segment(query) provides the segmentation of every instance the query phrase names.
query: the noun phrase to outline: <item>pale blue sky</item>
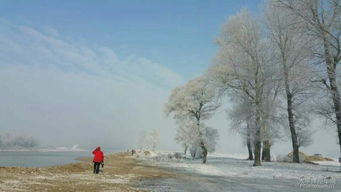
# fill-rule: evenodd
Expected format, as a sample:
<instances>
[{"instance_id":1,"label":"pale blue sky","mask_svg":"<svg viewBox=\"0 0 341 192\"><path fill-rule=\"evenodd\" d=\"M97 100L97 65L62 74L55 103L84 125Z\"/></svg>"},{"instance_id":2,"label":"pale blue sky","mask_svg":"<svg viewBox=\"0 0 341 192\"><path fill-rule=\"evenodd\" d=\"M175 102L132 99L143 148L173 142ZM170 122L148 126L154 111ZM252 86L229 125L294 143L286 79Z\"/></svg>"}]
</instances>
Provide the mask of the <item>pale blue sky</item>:
<instances>
[{"instance_id":1,"label":"pale blue sky","mask_svg":"<svg viewBox=\"0 0 341 192\"><path fill-rule=\"evenodd\" d=\"M108 147L129 148L137 145L139 131L154 129L161 130L161 149L173 149L179 147L174 140L176 127L173 120L164 116L164 107L173 88L200 74L207 68L215 54L216 48L213 42L219 32L220 25L231 15L235 14L241 7L248 7L252 12L257 12L257 5L261 1L212 1L148 0L117 0L113 1L99 0L94 1L82 0L0 0L0 134L7 133L36 137L43 145L58 146L71 146L77 144L84 148L100 145ZM242 142L230 142L240 138L235 135L229 137L226 117L223 107L220 112L221 120L213 120L220 130L222 141L229 141L229 146L223 143L219 145L221 149L243 149Z\"/></svg>"},{"instance_id":2,"label":"pale blue sky","mask_svg":"<svg viewBox=\"0 0 341 192\"><path fill-rule=\"evenodd\" d=\"M86 44L93 44L110 48L120 57L135 55L147 58L155 62L170 68L186 78L191 78L204 70L210 63L216 51L214 41L218 34L222 23L231 15L235 14L241 7L247 7L257 15L261 7L262 0L167 0L97 0L60 0L56 1L36 0L0 0L0 18L7 20L15 24L26 25L41 31L53 28L64 38L70 38Z\"/></svg>"},{"instance_id":3,"label":"pale blue sky","mask_svg":"<svg viewBox=\"0 0 341 192\"><path fill-rule=\"evenodd\" d=\"M262 0L205 0L110 0L0 0L0 134L7 133L18 135L32 136L38 139L43 146L71 146L77 144L85 148L91 148L100 145L106 148L118 148L123 149L136 147L140 130L160 129L161 139L160 149L174 150L181 148L174 140L176 126L173 119L165 117L164 107L173 88L202 73L210 64L216 53L215 39L219 33L220 27L230 16L235 14L242 8L246 7L255 15L260 14ZM208 124L218 129L220 136L217 151L245 153L246 151L239 136L230 132L230 124L225 112L226 108L220 108ZM322 131L314 136L328 138L321 143L317 142L308 149L313 153L337 154L336 139L333 128L330 132ZM287 153L291 150L289 138L284 139L285 144L275 144L276 152Z\"/></svg>"}]
</instances>

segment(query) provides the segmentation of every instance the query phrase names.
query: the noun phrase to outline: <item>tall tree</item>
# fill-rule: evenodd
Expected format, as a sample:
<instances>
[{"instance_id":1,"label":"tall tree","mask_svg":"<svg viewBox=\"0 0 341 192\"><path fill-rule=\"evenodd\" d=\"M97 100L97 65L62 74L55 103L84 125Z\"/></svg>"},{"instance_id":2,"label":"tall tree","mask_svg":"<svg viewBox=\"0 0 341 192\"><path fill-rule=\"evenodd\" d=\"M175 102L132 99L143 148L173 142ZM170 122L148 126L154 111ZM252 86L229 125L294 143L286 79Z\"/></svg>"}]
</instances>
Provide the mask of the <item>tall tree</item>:
<instances>
[{"instance_id":1,"label":"tall tree","mask_svg":"<svg viewBox=\"0 0 341 192\"><path fill-rule=\"evenodd\" d=\"M331 98L333 105L333 109L339 142L340 154L341 152L341 107L340 94L337 83L337 67L341 59L341 48L340 44L341 28L341 0L277 0L280 5L298 18L294 24L299 25L302 30L302 32L305 36L312 37L314 43L311 49L316 56L316 60L319 59L324 66L325 70L324 70L323 78L319 81L324 84Z\"/></svg>"},{"instance_id":2,"label":"tall tree","mask_svg":"<svg viewBox=\"0 0 341 192\"><path fill-rule=\"evenodd\" d=\"M275 54L277 59L276 60L279 65L280 73L284 95L285 95L288 124L290 130L293 152L293 162L299 163L299 137L297 128L298 124L303 125L302 121L307 119L299 113L295 113L299 110L302 112L301 110L309 97L311 88L311 80L312 74L311 67L309 64L310 53L307 49L309 44L308 40L299 30L292 21L297 20L297 16L290 13L288 10L281 7L277 0L268 0L266 7L266 17L269 35L274 48L276 50ZM305 127L300 127L300 135L302 135ZM308 135L307 131L304 132Z\"/></svg>"},{"instance_id":3,"label":"tall tree","mask_svg":"<svg viewBox=\"0 0 341 192\"><path fill-rule=\"evenodd\" d=\"M268 43L264 38L259 21L255 19L249 14L247 10L243 10L234 16L231 16L223 26L221 34L217 40L217 43L220 48L216 60L216 64L209 70L222 81L227 90L230 89L236 93L245 95L251 102L255 109L255 119L253 135L254 143L254 166L258 166L261 165L262 128L262 124L262 119L266 118L264 107L266 98L271 96L269 94L273 92L274 79L273 78L276 71L275 66L271 66L271 50ZM227 70L222 75L219 69ZM221 75L215 75L214 73L217 73Z\"/></svg>"}]
</instances>

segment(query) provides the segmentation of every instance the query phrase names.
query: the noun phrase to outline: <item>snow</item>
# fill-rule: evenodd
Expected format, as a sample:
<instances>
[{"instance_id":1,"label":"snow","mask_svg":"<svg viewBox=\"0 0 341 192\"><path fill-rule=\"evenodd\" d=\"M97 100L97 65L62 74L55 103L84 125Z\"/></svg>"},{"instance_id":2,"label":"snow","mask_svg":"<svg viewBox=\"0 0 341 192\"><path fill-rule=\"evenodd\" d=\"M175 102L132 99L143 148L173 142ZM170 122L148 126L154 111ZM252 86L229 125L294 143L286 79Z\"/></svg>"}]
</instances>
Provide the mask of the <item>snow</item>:
<instances>
[{"instance_id":1,"label":"snow","mask_svg":"<svg viewBox=\"0 0 341 192\"><path fill-rule=\"evenodd\" d=\"M149 150L140 150L136 152L136 155L141 158L147 158L145 159L157 157L158 155L157 153Z\"/></svg>"},{"instance_id":2,"label":"snow","mask_svg":"<svg viewBox=\"0 0 341 192\"><path fill-rule=\"evenodd\" d=\"M340 164L335 158L334 161L313 161L313 163L315 163L319 165L330 166L336 166L340 167L341 166L341 162Z\"/></svg>"},{"instance_id":3,"label":"snow","mask_svg":"<svg viewBox=\"0 0 341 192\"><path fill-rule=\"evenodd\" d=\"M175 152L164 152L157 152L153 157L149 156L137 157L147 164L161 168L174 173L179 176L174 178L142 181L139 186L148 191L186 191L209 192L223 191L230 192L262 191L263 192L310 192L321 191L321 189L328 189L328 191L334 191L341 192L341 176L339 166L333 166L331 162L327 165L302 164L278 162L262 162L262 166L253 167L253 161L245 160L248 155L242 154L233 154L217 153L209 154L207 164L202 164L201 160L194 160L189 156L182 158L175 158ZM326 162L318 162L322 164Z\"/></svg>"},{"instance_id":4,"label":"snow","mask_svg":"<svg viewBox=\"0 0 341 192\"><path fill-rule=\"evenodd\" d=\"M212 154L208 154L208 158L212 157L215 158L223 158L223 157L227 158L242 159L247 159L248 157L248 155L246 154L234 153L230 154L232 153L210 153Z\"/></svg>"},{"instance_id":5,"label":"snow","mask_svg":"<svg viewBox=\"0 0 341 192\"><path fill-rule=\"evenodd\" d=\"M72 152L87 151L82 149L81 148L80 150L79 145L74 145L71 147L57 147L54 149L44 149L44 151L48 151L61 152Z\"/></svg>"},{"instance_id":6,"label":"snow","mask_svg":"<svg viewBox=\"0 0 341 192\"><path fill-rule=\"evenodd\" d=\"M259 178L272 179L276 178L289 179L298 179L302 177L314 177L318 175L325 176L331 176L335 178L341 179L341 174L336 172L339 171L339 164L334 161L318 161L320 165L300 164L277 162L263 162L262 166L252 167L253 161L245 160L248 155L240 154L233 154L215 153L208 155L208 164L202 164L200 160L193 160L189 157L182 159L169 159L166 152L160 152L155 155L148 157L144 156L144 160L152 161L154 165L176 169L180 169L189 172L210 176L236 177Z\"/></svg>"}]
</instances>

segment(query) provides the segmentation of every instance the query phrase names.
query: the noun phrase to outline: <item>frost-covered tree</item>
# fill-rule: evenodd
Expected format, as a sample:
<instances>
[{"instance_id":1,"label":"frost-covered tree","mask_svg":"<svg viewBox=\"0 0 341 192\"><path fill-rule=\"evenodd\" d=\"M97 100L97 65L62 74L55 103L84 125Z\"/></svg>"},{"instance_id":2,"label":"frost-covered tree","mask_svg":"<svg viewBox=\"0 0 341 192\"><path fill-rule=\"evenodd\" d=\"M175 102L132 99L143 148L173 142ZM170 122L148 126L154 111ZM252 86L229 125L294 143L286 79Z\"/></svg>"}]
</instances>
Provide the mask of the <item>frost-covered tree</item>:
<instances>
[{"instance_id":1,"label":"frost-covered tree","mask_svg":"<svg viewBox=\"0 0 341 192\"><path fill-rule=\"evenodd\" d=\"M188 120L185 124L185 126L181 126L181 124L178 124L179 126L177 130L176 141L181 144L182 144L185 149L184 153L186 154L188 148L189 149L193 158L198 157L202 158L203 156L202 152L203 152L201 145L201 141L203 140L205 145L207 148L207 152L214 152L215 150L216 142L218 138L218 130L207 126L201 122L199 130L197 126L196 122Z\"/></svg>"},{"instance_id":2,"label":"frost-covered tree","mask_svg":"<svg viewBox=\"0 0 341 192\"><path fill-rule=\"evenodd\" d=\"M255 105L252 104L253 101L246 96L241 94L242 95L237 95L230 96L233 105L229 113L229 118L231 119L231 123L232 130L237 132L242 136L243 140L247 147L249 156L248 159L253 161L253 141L254 143L253 137L255 129ZM262 160L269 161L271 160L270 148L276 138L277 139L281 137L279 128L282 122L280 114L277 112L279 107L274 104L275 101L265 99L265 103L263 106L263 111L261 117L261 137L263 142L262 155Z\"/></svg>"},{"instance_id":3,"label":"frost-covered tree","mask_svg":"<svg viewBox=\"0 0 341 192\"><path fill-rule=\"evenodd\" d=\"M139 144L140 149L144 149L151 150L155 151L160 142L160 140L159 131L156 129L152 129L154 130L146 131L145 130L140 132L139 135L138 146Z\"/></svg>"},{"instance_id":4,"label":"frost-covered tree","mask_svg":"<svg viewBox=\"0 0 341 192\"><path fill-rule=\"evenodd\" d=\"M233 106L231 111L229 111L229 117L231 120L232 125L231 123L232 130L233 130L240 134L243 138L247 147L249 156L248 155L248 160L253 160L253 140L252 136L255 134L252 131L256 130L251 126L254 126L253 121L254 123L254 106L248 98L243 95L239 95L241 96L233 100L235 104Z\"/></svg>"},{"instance_id":5,"label":"frost-covered tree","mask_svg":"<svg viewBox=\"0 0 341 192\"><path fill-rule=\"evenodd\" d=\"M310 52L308 48L310 43L308 38L305 37L293 22L293 21L297 20L297 16L292 14L286 9L280 6L279 2L276 0L268 0L266 7L266 18L269 36L275 50L276 62L279 66L282 82L281 86L285 101L286 99L285 105L292 144L293 152L293 162L299 163L299 138L307 138L309 130L307 130L306 125L309 125L307 116L305 115L309 109L305 106L309 102L307 102L311 96L312 84L312 68L309 62L310 56Z\"/></svg>"},{"instance_id":6,"label":"frost-covered tree","mask_svg":"<svg viewBox=\"0 0 341 192\"><path fill-rule=\"evenodd\" d=\"M278 71L272 63L271 47L269 47L269 43L262 34L262 29L259 21L251 16L248 11L244 9L236 15L230 17L227 22L223 25L221 35L218 37L217 42L219 49L215 64L210 69L209 74L220 83L216 83L224 89L228 91L231 96L235 94L245 96L250 101L250 106L254 107L254 124L253 128L254 152L254 166L261 165L260 156L261 158L261 147L263 139L264 131L268 132L268 126L265 127L268 116L266 109L272 105L266 105L270 100L273 105L278 87L277 88L276 72ZM264 138L265 142L269 138ZM270 142L266 147L270 147Z\"/></svg>"},{"instance_id":7,"label":"frost-covered tree","mask_svg":"<svg viewBox=\"0 0 341 192\"><path fill-rule=\"evenodd\" d=\"M211 127L205 126L207 125L202 124L203 128L201 128L203 136L203 138L204 142L207 147L207 151L210 152L214 152L216 148L217 141L219 137L218 130Z\"/></svg>"},{"instance_id":8,"label":"frost-covered tree","mask_svg":"<svg viewBox=\"0 0 341 192\"><path fill-rule=\"evenodd\" d=\"M176 136L175 138L176 142L182 145L184 149L184 154L186 155L189 148L193 146L197 139L195 138L196 136L196 130L195 126L193 126L194 123L190 121L183 120L181 121L177 121L178 128L177 128L176 132Z\"/></svg>"},{"instance_id":9,"label":"frost-covered tree","mask_svg":"<svg viewBox=\"0 0 341 192\"><path fill-rule=\"evenodd\" d=\"M172 92L168 102L165 107L165 111L167 115L172 115L176 121L179 126L183 128L183 133L191 133L189 140L185 135L184 137L187 144L187 139L192 146L196 145L200 146L202 151L203 163L206 163L207 159L207 153L212 149L214 149L217 131L204 125L202 121L208 119L212 116L214 112L220 105L217 99L216 94L215 88L211 86L206 77L202 76L194 79L190 81L184 86L175 88ZM181 138L178 135L177 138Z\"/></svg>"},{"instance_id":10,"label":"frost-covered tree","mask_svg":"<svg viewBox=\"0 0 341 192\"><path fill-rule=\"evenodd\" d=\"M147 136L147 132L143 130L144 131L140 131L138 137L138 146L142 151L142 149L146 149L147 147L146 140Z\"/></svg>"},{"instance_id":11,"label":"frost-covered tree","mask_svg":"<svg viewBox=\"0 0 341 192\"><path fill-rule=\"evenodd\" d=\"M331 109L324 108L320 109L320 114L328 118L332 117L333 121L336 125L339 142L340 154L341 152L341 110L340 91L338 87L338 82L337 67L341 59L341 41L340 43L341 35L341 0L277 0L281 8L285 9L291 14L296 16L296 19L291 22L300 28L303 35L311 39L312 44L309 49L314 53L313 63L320 63L320 78L316 80L324 85L327 93L325 95L326 105L320 105L326 107L331 107Z\"/></svg>"},{"instance_id":12,"label":"frost-covered tree","mask_svg":"<svg viewBox=\"0 0 341 192\"><path fill-rule=\"evenodd\" d=\"M272 145L274 144L275 140L281 137L279 128L281 124L281 118L279 110L280 107L278 97L279 87L279 81L280 83L277 72L270 75L272 76L267 80L266 85L264 89L264 95L262 107L261 120L261 137L263 142L262 155L262 160L267 161L271 161L271 154L270 150ZM276 67L273 68L277 69Z\"/></svg>"},{"instance_id":13,"label":"frost-covered tree","mask_svg":"<svg viewBox=\"0 0 341 192\"><path fill-rule=\"evenodd\" d=\"M160 143L160 134L158 129L154 129L150 132L150 136L149 140L151 147L152 150L155 151L157 147Z\"/></svg>"}]
</instances>

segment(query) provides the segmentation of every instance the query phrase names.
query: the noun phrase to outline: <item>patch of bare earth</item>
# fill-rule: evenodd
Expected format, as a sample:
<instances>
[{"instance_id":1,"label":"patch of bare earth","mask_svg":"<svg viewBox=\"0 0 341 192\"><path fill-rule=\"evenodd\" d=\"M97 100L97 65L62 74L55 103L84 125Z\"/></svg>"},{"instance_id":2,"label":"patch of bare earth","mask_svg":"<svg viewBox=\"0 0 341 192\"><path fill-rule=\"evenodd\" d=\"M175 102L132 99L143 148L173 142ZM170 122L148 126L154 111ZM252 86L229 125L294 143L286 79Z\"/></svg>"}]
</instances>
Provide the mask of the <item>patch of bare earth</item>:
<instances>
[{"instance_id":1,"label":"patch of bare earth","mask_svg":"<svg viewBox=\"0 0 341 192\"><path fill-rule=\"evenodd\" d=\"M138 191L142 191L134 187L135 183L144 179L163 178L167 178L174 177L174 174L152 167L143 164L127 153L119 153L117 154L105 156L105 166L99 174L92 174L93 164L90 159L82 159L82 162L50 167L38 168L5 167L0 167L0 191L12 192L15 191L58 191L67 192L80 191L84 192L107 191L115 191L119 192L124 191L130 191L134 192Z\"/></svg>"}]
</instances>

